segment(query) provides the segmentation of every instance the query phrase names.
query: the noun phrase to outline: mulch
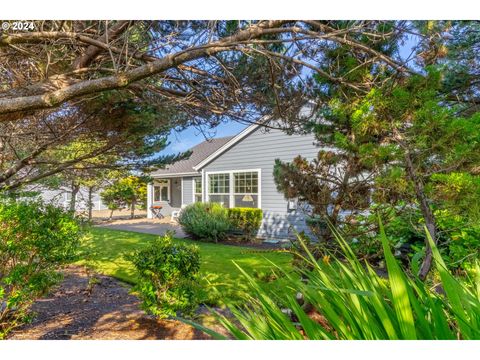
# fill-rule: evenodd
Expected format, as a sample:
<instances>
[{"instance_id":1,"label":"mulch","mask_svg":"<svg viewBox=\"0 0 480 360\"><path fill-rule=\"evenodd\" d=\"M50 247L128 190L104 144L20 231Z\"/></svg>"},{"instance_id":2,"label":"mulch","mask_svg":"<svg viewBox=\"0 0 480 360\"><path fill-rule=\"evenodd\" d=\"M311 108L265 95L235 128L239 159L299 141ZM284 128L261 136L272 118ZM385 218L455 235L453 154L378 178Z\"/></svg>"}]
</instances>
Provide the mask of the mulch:
<instances>
[{"instance_id":1,"label":"mulch","mask_svg":"<svg viewBox=\"0 0 480 360\"><path fill-rule=\"evenodd\" d=\"M50 295L35 302L32 309L36 314L33 321L11 333L10 339L106 339L138 340L143 339L210 339L208 335L182 322L171 320L160 320L148 315L140 309L140 302L138 298L130 293L129 286L111 277L97 274L90 274L86 268L78 266L69 266L63 270L64 276L62 283L53 290Z\"/></svg>"}]
</instances>

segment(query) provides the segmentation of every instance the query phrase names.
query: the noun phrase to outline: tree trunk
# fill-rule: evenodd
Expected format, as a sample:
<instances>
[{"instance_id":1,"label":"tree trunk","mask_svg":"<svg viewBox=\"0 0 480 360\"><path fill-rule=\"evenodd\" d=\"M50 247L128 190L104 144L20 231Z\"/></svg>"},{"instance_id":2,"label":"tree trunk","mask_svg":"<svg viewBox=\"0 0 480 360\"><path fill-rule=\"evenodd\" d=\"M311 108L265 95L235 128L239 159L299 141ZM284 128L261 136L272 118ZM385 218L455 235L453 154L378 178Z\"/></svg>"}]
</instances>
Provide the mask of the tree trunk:
<instances>
[{"instance_id":1,"label":"tree trunk","mask_svg":"<svg viewBox=\"0 0 480 360\"><path fill-rule=\"evenodd\" d=\"M88 219L92 221L93 200L92 202L93 194L93 187L89 187L88 190Z\"/></svg>"},{"instance_id":2,"label":"tree trunk","mask_svg":"<svg viewBox=\"0 0 480 360\"><path fill-rule=\"evenodd\" d=\"M73 182L72 183L72 187L70 205L70 210L71 212L75 212L76 208L76 197L80 189L80 186L77 184Z\"/></svg>"},{"instance_id":3,"label":"tree trunk","mask_svg":"<svg viewBox=\"0 0 480 360\"><path fill-rule=\"evenodd\" d=\"M424 189L424 185L421 179L416 175L410 153L407 151L405 155L407 175L413 183L416 197L419 203L420 209L428 231L434 243L437 244L436 224L435 217L429 205ZM418 275L420 279L424 280L432 267L432 250L427 238L425 242L426 246L425 257L420 268Z\"/></svg>"},{"instance_id":4,"label":"tree trunk","mask_svg":"<svg viewBox=\"0 0 480 360\"><path fill-rule=\"evenodd\" d=\"M131 219L134 219L134 215L136 202L134 199L131 204Z\"/></svg>"},{"instance_id":5,"label":"tree trunk","mask_svg":"<svg viewBox=\"0 0 480 360\"><path fill-rule=\"evenodd\" d=\"M113 216L114 209L111 209L110 216L109 215L109 220L112 220Z\"/></svg>"}]
</instances>

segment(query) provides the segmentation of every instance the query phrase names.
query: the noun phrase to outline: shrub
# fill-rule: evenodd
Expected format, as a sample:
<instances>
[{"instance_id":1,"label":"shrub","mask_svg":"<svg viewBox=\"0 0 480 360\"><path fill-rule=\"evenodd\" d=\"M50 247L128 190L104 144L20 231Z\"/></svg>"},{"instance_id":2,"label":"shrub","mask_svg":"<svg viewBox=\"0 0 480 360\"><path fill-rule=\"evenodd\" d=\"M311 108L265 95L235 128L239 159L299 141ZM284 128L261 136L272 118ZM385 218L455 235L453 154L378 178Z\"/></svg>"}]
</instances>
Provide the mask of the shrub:
<instances>
[{"instance_id":1,"label":"shrub","mask_svg":"<svg viewBox=\"0 0 480 360\"><path fill-rule=\"evenodd\" d=\"M172 233L168 233L164 236L157 238L150 246L127 256L127 259L133 263L138 273L139 280L134 289L139 292L143 309L153 315L163 318L176 315L179 311L185 315L191 313L196 307L198 303L196 285L196 280L200 265L199 251L197 247L181 243L175 243L172 238Z\"/></svg>"},{"instance_id":2,"label":"shrub","mask_svg":"<svg viewBox=\"0 0 480 360\"><path fill-rule=\"evenodd\" d=\"M260 227L263 217L263 213L261 209L253 208L229 208L228 211L228 217L231 224L233 228L241 231L246 241L250 241L254 238Z\"/></svg>"},{"instance_id":3,"label":"shrub","mask_svg":"<svg viewBox=\"0 0 480 360\"><path fill-rule=\"evenodd\" d=\"M443 253L447 264L451 269L461 268L468 271L480 257L480 224L475 221L470 221L464 216L452 213L446 210L440 210L435 212L438 229L441 235L441 245L444 249Z\"/></svg>"},{"instance_id":4,"label":"shrub","mask_svg":"<svg viewBox=\"0 0 480 360\"><path fill-rule=\"evenodd\" d=\"M75 259L76 253L80 238L80 226L72 215L56 207L38 202L1 202L0 207L0 338L5 337L9 331L25 322L29 317L29 309L34 300L48 291L50 287L56 283L60 277L56 271L59 266Z\"/></svg>"},{"instance_id":5,"label":"shrub","mask_svg":"<svg viewBox=\"0 0 480 360\"><path fill-rule=\"evenodd\" d=\"M198 202L188 206L182 210L178 220L184 231L193 238L201 240L218 242L226 238L228 232L231 227L228 217L227 210L221 205L217 203L202 203Z\"/></svg>"},{"instance_id":6,"label":"shrub","mask_svg":"<svg viewBox=\"0 0 480 360\"><path fill-rule=\"evenodd\" d=\"M311 232L319 242L327 242L331 237L331 233L329 229L328 223L323 216L314 215L312 216L307 216L305 220L306 224L309 228Z\"/></svg>"},{"instance_id":7,"label":"shrub","mask_svg":"<svg viewBox=\"0 0 480 360\"><path fill-rule=\"evenodd\" d=\"M304 273L309 280L305 282L298 276L284 272L284 276L289 279L290 287L297 290L302 294L301 301L294 295L286 291L273 297L253 278L242 270L251 289L244 300L248 307L235 306L230 308L233 314L233 320L217 313L217 317L232 337L239 339L346 339L354 340L389 339L480 339L480 277L468 279L463 282L456 278L448 271L438 250L431 239L428 239L433 250L434 262L441 280L442 293L430 285L408 276L400 267L398 261L391 252L388 239L381 229L380 241L383 247L389 278L382 278L367 264L358 260L346 241L336 234L338 242L344 253L344 259L338 260L334 258L330 261L316 261L312 255L308 255L312 270ZM200 329L218 338L226 337L209 329L196 325ZM288 305L289 309L282 309L277 302ZM477 263L476 272L480 271Z\"/></svg>"}]
</instances>

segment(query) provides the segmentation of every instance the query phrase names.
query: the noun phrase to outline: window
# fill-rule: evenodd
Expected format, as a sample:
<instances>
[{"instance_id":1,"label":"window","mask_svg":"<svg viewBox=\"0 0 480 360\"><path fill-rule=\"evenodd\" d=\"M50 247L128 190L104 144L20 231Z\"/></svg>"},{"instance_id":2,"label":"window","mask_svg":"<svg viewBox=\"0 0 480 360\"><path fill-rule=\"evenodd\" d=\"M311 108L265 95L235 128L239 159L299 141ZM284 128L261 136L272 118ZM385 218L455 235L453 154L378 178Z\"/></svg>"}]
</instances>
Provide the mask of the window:
<instances>
[{"instance_id":1,"label":"window","mask_svg":"<svg viewBox=\"0 0 480 360\"><path fill-rule=\"evenodd\" d=\"M209 201L216 202L220 203L226 207L230 207L230 178L228 173L223 174L209 174Z\"/></svg>"},{"instance_id":2,"label":"window","mask_svg":"<svg viewBox=\"0 0 480 360\"><path fill-rule=\"evenodd\" d=\"M194 178L194 202L201 202L202 200L202 180L199 176L199 178Z\"/></svg>"},{"instance_id":3,"label":"window","mask_svg":"<svg viewBox=\"0 0 480 360\"><path fill-rule=\"evenodd\" d=\"M233 173L235 186L234 187L234 207L247 207L258 208L258 172L243 172L241 173Z\"/></svg>"},{"instance_id":4,"label":"window","mask_svg":"<svg viewBox=\"0 0 480 360\"><path fill-rule=\"evenodd\" d=\"M222 203L226 207L247 207L256 208L260 207L259 190L259 171L254 171L236 172L232 171L227 173L222 173L208 174L208 197L209 201Z\"/></svg>"},{"instance_id":5,"label":"window","mask_svg":"<svg viewBox=\"0 0 480 360\"><path fill-rule=\"evenodd\" d=\"M163 180L165 181L161 181L155 185L154 186L154 202L168 202L169 200L169 181L167 180Z\"/></svg>"}]
</instances>

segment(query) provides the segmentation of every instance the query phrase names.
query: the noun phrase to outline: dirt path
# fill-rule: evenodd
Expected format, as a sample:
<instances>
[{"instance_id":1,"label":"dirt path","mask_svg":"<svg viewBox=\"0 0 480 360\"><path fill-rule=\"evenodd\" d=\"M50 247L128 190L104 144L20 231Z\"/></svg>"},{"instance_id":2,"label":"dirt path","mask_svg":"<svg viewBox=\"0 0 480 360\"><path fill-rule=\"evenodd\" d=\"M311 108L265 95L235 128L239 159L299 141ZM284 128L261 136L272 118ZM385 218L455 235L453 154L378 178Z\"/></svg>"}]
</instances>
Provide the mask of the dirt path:
<instances>
[{"instance_id":1,"label":"dirt path","mask_svg":"<svg viewBox=\"0 0 480 360\"><path fill-rule=\"evenodd\" d=\"M90 281L87 273L83 267L72 266L65 269L65 279L48 297L38 300L33 306L33 311L38 314L33 322L15 331L10 338L15 339L160 339L209 339L207 335L187 325L177 321L161 321L147 315L139 309L139 299L129 293L129 288L123 283L111 277L99 275L95 276L96 281Z\"/></svg>"}]
</instances>

